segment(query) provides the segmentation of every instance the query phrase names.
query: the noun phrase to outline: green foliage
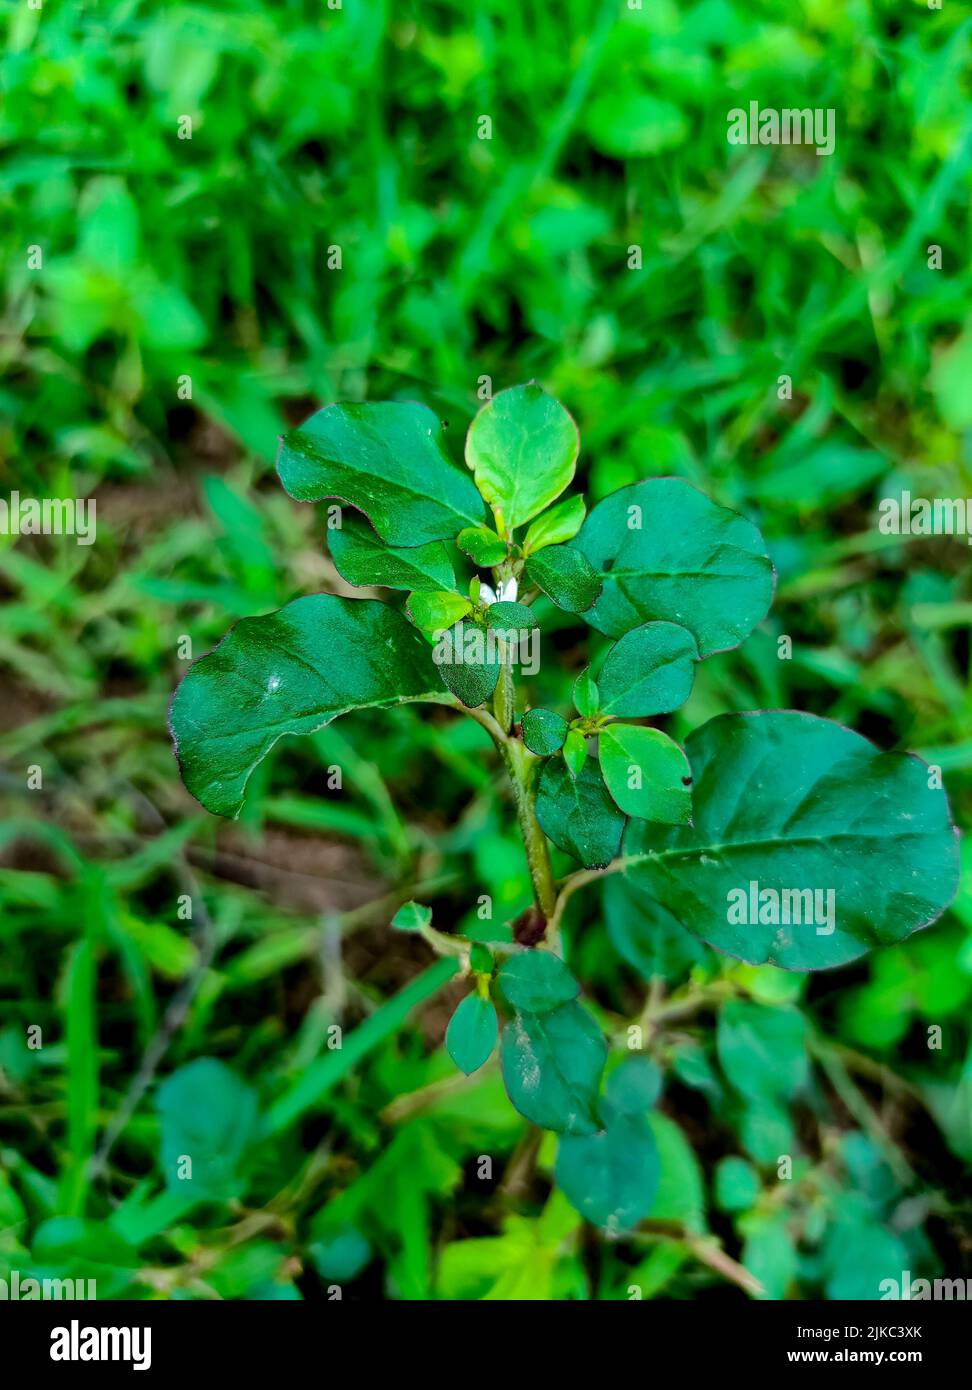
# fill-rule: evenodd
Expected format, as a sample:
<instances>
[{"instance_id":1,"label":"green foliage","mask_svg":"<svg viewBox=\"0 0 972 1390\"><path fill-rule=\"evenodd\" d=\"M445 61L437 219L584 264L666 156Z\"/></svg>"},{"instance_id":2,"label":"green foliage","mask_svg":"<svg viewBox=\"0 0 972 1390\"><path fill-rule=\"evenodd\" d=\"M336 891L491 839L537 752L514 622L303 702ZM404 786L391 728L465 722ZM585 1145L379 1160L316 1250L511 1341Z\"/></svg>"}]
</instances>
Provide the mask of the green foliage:
<instances>
[{"instance_id":1,"label":"green foliage","mask_svg":"<svg viewBox=\"0 0 972 1390\"><path fill-rule=\"evenodd\" d=\"M242 620L213 652L193 665L175 694L170 713L170 723L184 781L199 801L212 812L236 817L243 806L247 784L254 770L282 736L314 733L348 710L387 705L432 694L442 686L426 647L399 613L378 602L317 595L298 599L274 614Z\"/></svg>"},{"instance_id":2,"label":"green foliage","mask_svg":"<svg viewBox=\"0 0 972 1390\"><path fill-rule=\"evenodd\" d=\"M548 756L559 751L562 747L567 734L568 726L566 719L555 711L541 708L526 710L521 721L524 741L527 747L538 756Z\"/></svg>"},{"instance_id":3,"label":"green foliage","mask_svg":"<svg viewBox=\"0 0 972 1390\"><path fill-rule=\"evenodd\" d=\"M942 858L920 813L910 873L930 918L948 895L951 849L939 768L958 824L968 825L972 740L968 645L970 573L963 538L884 535L874 523L882 497L968 495L968 31L963 7L786 9L720 4L469 9L269 6L170 7L148 0L136 7L7 6L3 117L4 337L12 369L0 391L6 491L98 498L98 540L3 536L0 1038L0 1270L95 1278L104 1298L330 1298L450 1299L695 1299L779 1298L875 1298L880 1278L958 1273L971 1108L972 880L966 866L946 921L924 932L905 910L882 932L886 892L900 905L909 861L890 814L922 793L941 807ZM539 667L461 719L437 668L433 703L362 707L302 738L280 738L252 770L238 824L219 826L182 792L163 726L172 686L238 620L287 608L295 594L340 587L347 581L379 586L422 644L480 607L481 591L517 579L543 629ZM547 597L522 563L550 546L578 547L580 523L621 489L657 486L667 474L757 524L779 576L774 608L738 650L716 657L697 624L754 617L747 602L641 610L676 578L633 584L632 630L674 621L697 641L693 683L665 709L610 707L607 640ZM593 1238L555 1180L566 1138L538 1138L508 1102L496 1064L458 1078L442 1043L454 1003L485 980L506 1020L484 940L497 963L564 952L610 1048L596 1122L618 1076L649 1060L665 1075L665 1113L647 1116L660 1171L649 1211L627 1227L607 1194L607 1241ZM577 884L578 855L554 846L551 870L560 910L546 929L530 913L537 843L521 844L519 804L485 726L498 703L513 721L531 705L563 720L571 760L516 735L506 749L531 801L550 766L597 769L600 731L648 719L688 751L697 794L692 833L632 822L627 839L692 847L677 877L639 867ZM768 769L727 764L721 816L738 838L702 863L694 730L728 712L812 709L886 749L918 748L932 768L901 778L898 752L866 774L871 810L832 770L810 801L892 832L857 854L821 835L797 882L743 860L739 837L776 791L792 792L789 741L745 745ZM534 377L578 419L584 441L572 486L510 538L487 537L461 441L488 394ZM696 910L724 937L727 880L695 909L688 895L733 864L733 887L834 887L855 883L874 901L846 967L807 977L710 950ZM259 1101L260 1125L214 1198L163 1169L158 1093L198 1057L221 1058ZM299 456L299 468L343 506L293 506L272 477L274 444L319 401L386 401L432 415L419 480L375 441L373 478L343 458ZM725 144L725 74L773 106L805 87L838 115L836 154ZM436 933L388 931L396 903L435 903ZM571 681L590 664L598 706L571 708ZM672 547L699 529L652 515L646 526ZM776 927L734 924L753 960ZM420 546L408 516L435 530L444 510L449 528ZM477 140L473 111L494 111L493 139ZM443 614L414 601L426 584L452 607ZM176 141L181 113L194 112L193 139ZM647 658L637 688L659 703ZM624 574L597 600L621 606ZM778 1051L788 1088L765 1078Z\"/></svg>"},{"instance_id":4,"label":"green foliage","mask_svg":"<svg viewBox=\"0 0 972 1390\"><path fill-rule=\"evenodd\" d=\"M542 829L558 848L578 859L587 868L605 867L618 851L625 818L610 797L598 767L588 760L576 773L556 757L546 762L541 772L536 804L536 815Z\"/></svg>"},{"instance_id":5,"label":"green foliage","mask_svg":"<svg viewBox=\"0 0 972 1390\"><path fill-rule=\"evenodd\" d=\"M420 932L429 927L432 920L432 908L413 901L409 901L402 905L396 912L391 921L391 926L399 930L407 932Z\"/></svg>"},{"instance_id":6,"label":"green foliage","mask_svg":"<svg viewBox=\"0 0 972 1390\"><path fill-rule=\"evenodd\" d=\"M501 1059L505 1087L514 1107L532 1123L565 1135L594 1135L600 1130L595 1103L608 1049L602 1033L587 1011L577 1001L569 1001L540 1013L517 1011L502 1032Z\"/></svg>"},{"instance_id":7,"label":"green foliage","mask_svg":"<svg viewBox=\"0 0 972 1390\"><path fill-rule=\"evenodd\" d=\"M481 495L493 509L498 531L511 533L546 509L572 480L579 450L578 428L562 406L534 383L503 390L480 411L470 427L465 454Z\"/></svg>"},{"instance_id":8,"label":"green foliage","mask_svg":"<svg viewBox=\"0 0 972 1390\"><path fill-rule=\"evenodd\" d=\"M576 998L579 993L579 985L562 960L548 952L531 951L512 956L502 967L498 976L499 987L509 1004L516 1010L527 1013L542 1014Z\"/></svg>"},{"instance_id":9,"label":"green foliage","mask_svg":"<svg viewBox=\"0 0 972 1390\"><path fill-rule=\"evenodd\" d=\"M529 556L546 547L559 545L574 538L582 524L586 513L586 505L582 496L576 494L566 498L547 509L528 526L523 541L524 554Z\"/></svg>"},{"instance_id":10,"label":"green foliage","mask_svg":"<svg viewBox=\"0 0 972 1390\"><path fill-rule=\"evenodd\" d=\"M750 521L712 502L684 480L660 478L623 488L599 503L588 516L573 545L588 560L603 587L586 620L599 631L617 638L649 621L662 620L680 624L692 633L703 656L738 645L766 615L773 593L773 569L760 534Z\"/></svg>"},{"instance_id":11,"label":"green foliage","mask_svg":"<svg viewBox=\"0 0 972 1390\"><path fill-rule=\"evenodd\" d=\"M876 945L893 943L935 919L953 897L958 881L958 850L946 800L918 759L899 753L884 753L852 731L812 715L778 711L758 714L722 716L700 728L685 743L692 774L693 825L662 832L635 820L626 839L626 853L645 858L631 869L631 879L711 945L752 962L768 961L792 969L819 969L847 962ZM799 888L816 890L813 909L793 906L783 921L783 893ZM832 892L829 918L824 895ZM692 903L685 901L691 883Z\"/></svg>"},{"instance_id":12,"label":"green foliage","mask_svg":"<svg viewBox=\"0 0 972 1390\"><path fill-rule=\"evenodd\" d=\"M458 1068L467 1075L476 1071L487 1061L495 1046L498 1034L498 1023L495 1009L489 1001L475 994L469 994L461 1001L453 1014L446 1031L445 1044L450 1056Z\"/></svg>"},{"instance_id":13,"label":"green foliage","mask_svg":"<svg viewBox=\"0 0 972 1390\"><path fill-rule=\"evenodd\" d=\"M574 705L580 715L586 718L595 718L600 708L600 696L599 689L590 672L589 668L585 668L578 676L574 682L572 693Z\"/></svg>"},{"instance_id":14,"label":"green foliage","mask_svg":"<svg viewBox=\"0 0 972 1390\"><path fill-rule=\"evenodd\" d=\"M258 1109L255 1093L220 1061L202 1057L171 1074L159 1088L155 1102L162 1120L161 1169L169 1191L187 1193L193 1200L221 1200L240 1195L241 1182L237 1169L255 1134Z\"/></svg>"},{"instance_id":15,"label":"green foliage","mask_svg":"<svg viewBox=\"0 0 972 1390\"><path fill-rule=\"evenodd\" d=\"M683 750L660 730L618 723L603 729L599 738L599 757L605 784L620 809L630 816L658 823L684 825L692 818L691 771Z\"/></svg>"},{"instance_id":16,"label":"green foliage","mask_svg":"<svg viewBox=\"0 0 972 1390\"><path fill-rule=\"evenodd\" d=\"M793 1096L807 1083L804 1019L796 1011L768 1008L740 1000L729 1001L720 1014L717 1033L717 1046L719 1061L728 1079L741 1094L754 1098L780 1102Z\"/></svg>"},{"instance_id":17,"label":"green foliage","mask_svg":"<svg viewBox=\"0 0 972 1390\"><path fill-rule=\"evenodd\" d=\"M394 589L434 593L455 589L455 574L445 546L438 542L411 548L386 547L369 525L352 515L342 518L342 524L328 531L329 548L337 570L348 583L359 587L382 586ZM426 620L421 626L434 626Z\"/></svg>"},{"instance_id":18,"label":"green foliage","mask_svg":"<svg viewBox=\"0 0 972 1390\"><path fill-rule=\"evenodd\" d=\"M723 1212L747 1211L754 1205L760 1190L759 1174L749 1162L733 1154L721 1159L715 1170L715 1203Z\"/></svg>"},{"instance_id":19,"label":"green foliage","mask_svg":"<svg viewBox=\"0 0 972 1390\"><path fill-rule=\"evenodd\" d=\"M610 648L598 675L599 707L602 713L620 718L642 717L666 713L679 708L691 694L698 652L694 638L685 628L669 622L651 622L631 630Z\"/></svg>"},{"instance_id":20,"label":"green foliage","mask_svg":"<svg viewBox=\"0 0 972 1390\"><path fill-rule=\"evenodd\" d=\"M505 537L502 551L486 530L461 526L477 509L464 499L425 408L393 405L325 409L283 443L280 474L293 495L312 500L336 494L366 510L379 534L355 522L337 544L335 558L347 578L411 589L405 613L426 636L452 642L433 661L422 640L390 606L321 596L240 624L215 653L194 665L173 702L172 725L186 782L210 809L238 812L250 774L283 733L312 733L349 708L437 698L437 678L473 712L494 696L492 713L482 716L513 780L541 936L560 912L545 838L590 870L610 867L629 817L623 866L665 925L651 951L652 967L665 937L686 960L680 925L738 957L807 969L841 963L876 942L899 939L939 913L953 895L958 867L947 805L912 758L884 754L852 732L811 716L785 712L716 718L688 739L688 754L662 730L614 720L670 711L690 696L698 657L740 641L765 612L773 573L757 529L678 480L653 480L622 489L593 509L571 547L556 543L511 559L516 530L557 498L574 474L577 429L559 403L530 385L502 393L476 416L467 439L467 462ZM653 1061L616 1071L602 1102L597 1097L608 1048L599 1028L578 1001L579 982L549 948L511 955L496 980L513 1016L501 1033L502 1078L512 1103L527 1120L563 1135L557 1178L577 1211L610 1231L626 1230L651 1210L663 1171L646 1115L661 1086ZM718 1020L717 1051L725 1075L745 1102L741 1140L758 1159L790 1143L784 1101L806 1082L804 1023L798 1012L730 999ZM515 671L522 641L539 635L538 615L515 596L521 575L569 613L595 609L591 623L616 638L595 681L588 667L574 681L575 722L541 708L513 729ZM458 1003L445 1034L446 1051L467 1076L485 1066L495 1046L499 1020L489 997L492 961L471 961L478 987ZM457 590L445 538L473 557L496 554L492 588L474 575L467 601ZM410 901L392 921L446 952L452 943L431 929L431 911ZM840 878L840 929L832 889L822 916L816 899L829 876ZM646 959L625 926L621 951L640 968ZM792 914L793 885L805 885L812 911ZM729 1175L722 1205L744 1207ZM451 513L429 509L423 478ZM597 736L598 766L586 758L589 736Z\"/></svg>"},{"instance_id":21,"label":"green foliage","mask_svg":"<svg viewBox=\"0 0 972 1390\"><path fill-rule=\"evenodd\" d=\"M461 531L456 538L457 544L479 568L488 568L499 564L506 559L508 550L507 543L487 526L467 528Z\"/></svg>"},{"instance_id":22,"label":"green foliage","mask_svg":"<svg viewBox=\"0 0 972 1390\"><path fill-rule=\"evenodd\" d=\"M582 613L591 607L601 590L601 582L582 553L563 545L552 545L532 555L527 559L524 569L525 579L535 585L559 607L569 613Z\"/></svg>"},{"instance_id":23,"label":"green foliage","mask_svg":"<svg viewBox=\"0 0 972 1390\"><path fill-rule=\"evenodd\" d=\"M469 481L447 457L441 437L442 425L433 412L423 405L388 402L375 404L339 404L320 410L282 440L277 466L283 486L296 500L316 502L325 498L338 498L363 512L383 541L392 546L416 546L453 537L462 529L479 522L483 514L482 501Z\"/></svg>"},{"instance_id":24,"label":"green foliage","mask_svg":"<svg viewBox=\"0 0 972 1390\"><path fill-rule=\"evenodd\" d=\"M568 1198L587 1220L615 1235L636 1225L650 1210L658 1185L660 1166L654 1139L645 1119L612 1113L601 1132L588 1135L565 1135L560 1142L556 1166L556 1179Z\"/></svg>"}]
</instances>

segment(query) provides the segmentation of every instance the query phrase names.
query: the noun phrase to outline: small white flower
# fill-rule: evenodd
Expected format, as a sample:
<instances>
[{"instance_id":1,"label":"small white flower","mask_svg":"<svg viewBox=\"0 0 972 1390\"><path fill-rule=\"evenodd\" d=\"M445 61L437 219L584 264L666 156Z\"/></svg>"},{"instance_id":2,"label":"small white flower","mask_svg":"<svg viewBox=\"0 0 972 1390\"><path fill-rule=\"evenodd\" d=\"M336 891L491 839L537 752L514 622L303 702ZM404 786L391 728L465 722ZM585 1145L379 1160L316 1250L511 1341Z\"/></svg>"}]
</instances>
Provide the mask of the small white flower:
<instances>
[{"instance_id":1,"label":"small white flower","mask_svg":"<svg viewBox=\"0 0 972 1390\"><path fill-rule=\"evenodd\" d=\"M500 584L497 596L497 601L516 601L518 593L518 584L515 577Z\"/></svg>"},{"instance_id":2,"label":"small white flower","mask_svg":"<svg viewBox=\"0 0 972 1390\"><path fill-rule=\"evenodd\" d=\"M497 595L489 585L481 583L479 593L480 602L488 606L491 605L497 601Z\"/></svg>"}]
</instances>

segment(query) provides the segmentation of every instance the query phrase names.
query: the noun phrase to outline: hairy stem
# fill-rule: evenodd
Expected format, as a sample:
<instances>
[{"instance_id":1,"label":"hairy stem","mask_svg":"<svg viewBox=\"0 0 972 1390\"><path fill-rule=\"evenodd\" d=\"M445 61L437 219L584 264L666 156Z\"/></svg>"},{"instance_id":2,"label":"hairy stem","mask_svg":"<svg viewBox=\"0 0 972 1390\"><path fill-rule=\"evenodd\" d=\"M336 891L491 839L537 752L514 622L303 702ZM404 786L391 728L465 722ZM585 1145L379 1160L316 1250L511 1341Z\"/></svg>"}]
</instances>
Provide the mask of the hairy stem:
<instances>
[{"instance_id":1,"label":"hairy stem","mask_svg":"<svg viewBox=\"0 0 972 1390\"><path fill-rule=\"evenodd\" d=\"M545 919L549 920L554 913L557 901L556 888L550 861L548 844L534 813L533 770L531 756L522 741L510 735L515 707L515 691L511 664L505 659L494 697L494 710L492 714L483 707L472 709L465 707L453 696L437 696L435 702L448 704L473 718L487 729L502 757L511 782L519 827L523 841L536 902Z\"/></svg>"},{"instance_id":2,"label":"hairy stem","mask_svg":"<svg viewBox=\"0 0 972 1390\"><path fill-rule=\"evenodd\" d=\"M547 840L536 818L533 801L532 774L528 751L520 741L508 738L501 750L511 781L519 826L523 841L537 905L547 920L552 916L556 905L556 890L550 862Z\"/></svg>"},{"instance_id":3,"label":"hairy stem","mask_svg":"<svg viewBox=\"0 0 972 1390\"><path fill-rule=\"evenodd\" d=\"M499 677L494 694L494 717L505 735L509 733L513 723L515 702L511 655L509 648L503 643L503 657Z\"/></svg>"}]
</instances>

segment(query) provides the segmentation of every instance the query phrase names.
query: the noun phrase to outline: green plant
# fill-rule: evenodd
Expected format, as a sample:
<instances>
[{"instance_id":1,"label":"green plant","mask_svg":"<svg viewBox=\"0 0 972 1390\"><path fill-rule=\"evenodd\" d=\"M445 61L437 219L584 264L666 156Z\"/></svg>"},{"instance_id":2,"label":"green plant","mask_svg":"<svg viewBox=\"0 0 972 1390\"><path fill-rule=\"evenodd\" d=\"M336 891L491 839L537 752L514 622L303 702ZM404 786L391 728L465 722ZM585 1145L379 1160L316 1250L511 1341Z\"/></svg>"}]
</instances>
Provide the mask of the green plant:
<instances>
[{"instance_id":1,"label":"green plant","mask_svg":"<svg viewBox=\"0 0 972 1390\"><path fill-rule=\"evenodd\" d=\"M425 406L398 402L328 406L282 439L277 471L292 498L312 502L339 499L327 512L332 559L348 583L407 592L403 610L382 602L324 594L296 599L277 612L241 620L216 649L193 665L171 703L171 726L185 784L206 809L227 817L240 814L252 772L282 736L312 733L348 711L421 701L462 711L487 730L506 770L536 901L506 932L476 940L435 930L429 906L406 902L391 925L420 934L438 953L457 958L473 985L449 1023L446 1046L462 1072L478 1070L498 1039L496 1001L508 1015L499 1044L509 1099L527 1120L560 1136L556 1175L567 1197L581 1213L610 1230L630 1229L652 1206L660 1169L648 1115L660 1092L660 1075L650 1058L635 1054L609 1067L607 1042L560 953L563 912L579 887L619 873L657 934L686 933L746 962L806 971L844 964L876 946L900 941L944 911L958 884L958 850L939 771L899 752L886 753L840 724L790 710L718 716L691 734L683 749L659 728L631 722L671 713L688 699L697 663L740 644L768 612L774 572L757 528L678 478L653 478L619 489L586 514L582 498L560 499L574 476L580 438L564 407L532 383L499 393L474 418L466 442L467 475L446 455L441 421ZM559 610L583 616L601 650L573 682L573 714L520 705L518 675L537 674L538 596ZM783 1100L772 1056L787 1053L787 1038L766 1037L738 1008L718 1034L730 1073L742 1034L746 1071L767 1053L769 1100ZM556 878L550 845L582 866ZM490 575L456 579L465 559ZM638 1054L642 1037L636 1024L627 1043ZM776 1021L785 1032L797 1018L783 1012Z\"/></svg>"}]
</instances>

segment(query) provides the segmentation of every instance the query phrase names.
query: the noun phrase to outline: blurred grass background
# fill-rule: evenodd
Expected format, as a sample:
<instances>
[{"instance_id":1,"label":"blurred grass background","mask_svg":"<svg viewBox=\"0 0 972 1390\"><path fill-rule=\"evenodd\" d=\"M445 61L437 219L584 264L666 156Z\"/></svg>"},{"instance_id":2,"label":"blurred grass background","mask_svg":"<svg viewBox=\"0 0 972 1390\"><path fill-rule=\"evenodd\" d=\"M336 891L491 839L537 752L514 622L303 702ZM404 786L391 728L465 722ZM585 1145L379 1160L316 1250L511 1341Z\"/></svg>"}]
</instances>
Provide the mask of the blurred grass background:
<instances>
[{"instance_id":1,"label":"blurred grass background","mask_svg":"<svg viewBox=\"0 0 972 1390\"><path fill-rule=\"evenodd\" d=\"M651 1036L669 1077L658 1129L666 1176L651 1224L632 1241L603 1245L550 1188L551 1159L505 1102L496 1070L456 1085L440 1041L459 986L386 925L396 902L421 887L442 927L470 925L470 905L489 891L504 921L526 905L529 884L484 734L445 713L355 716L266 760L241 824L215 823L180 788L164 712L187 655L206 652L236 618L324 588L346 593L327 556L322 518L283 495L271 468L279 431L331 399L426 399L460 440L485 376L495 390L535 376L574 412L582 432L581 475L592 498L653 473L678 473L761 524L779 574L774 612L743 650L705 664L676 735L723 710L792 705L849 723L885 747L914 748L942 767L958 823L970 816L969 555L963 539L880 536L875 511L881 496L971 497L970 22L959 5L701 0L533 5L345 2L184 5L145 0L32 8L7 1L0 122L2 487L26 494L97 498L98 542L0 537L2 793L0 844L0 1262L7 1269L97 1273L100 1296L302 1297L501 1298L743 1297L749 1270L771 1296L873 1296L878 1277L969 1272L968 1164L972 1157L972 885L933 929L862 964L807 981L658 943L623 900L575 899L568 946L609 1031L638 1013L646 993L676 1015ZM806 1028L788 1107L713 1029L719 992L798 1010ZM748 104L835 108L837 153L726 144L726 112ZM210 1202L191 1204L160 1177L160 1148L182 1143L222 1161ZM571 675L584 662L584 631L550 611L544 628ZM548 704L564 699L568 680L547 660L530 695ZM776 1182L777 1153L795 1154L794 1179ZM341 1052L326 1045L333 1023L348 1030Z\"/></svg>"}]
</instances>

